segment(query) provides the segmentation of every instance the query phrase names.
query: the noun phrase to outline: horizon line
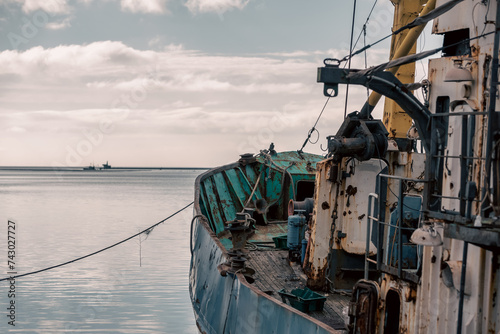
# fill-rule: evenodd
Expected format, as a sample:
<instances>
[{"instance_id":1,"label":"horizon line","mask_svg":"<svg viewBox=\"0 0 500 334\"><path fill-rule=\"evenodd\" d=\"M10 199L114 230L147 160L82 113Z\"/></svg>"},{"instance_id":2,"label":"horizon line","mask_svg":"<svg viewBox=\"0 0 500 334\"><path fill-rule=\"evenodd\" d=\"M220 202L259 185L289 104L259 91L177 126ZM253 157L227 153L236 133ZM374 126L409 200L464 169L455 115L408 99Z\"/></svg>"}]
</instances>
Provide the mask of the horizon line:
<instances>
[{"instance_id":1,"label":"horizon line","mask_svg":"<svg viewBox=\"0 0 500 334\"><path fill-rule=\"evenodd\" d=\"M55 170L53 171L62 170L83 170L84 168L88 168L88 166L63 166L59 167L51 166L0 166L0 170L8 170L21 169L25 170L28 169ZM144 170L151 169L149 170L156 169L161 170L163 169L176 170L174 169L181 170L191 169L200 170L210 169L214 167L141 167L135 166L131 167L123 166L118 167L105 168L101 167L96 167L96 170L113 170L136 169L146 169Z\"/></svg>"}]
</instances>

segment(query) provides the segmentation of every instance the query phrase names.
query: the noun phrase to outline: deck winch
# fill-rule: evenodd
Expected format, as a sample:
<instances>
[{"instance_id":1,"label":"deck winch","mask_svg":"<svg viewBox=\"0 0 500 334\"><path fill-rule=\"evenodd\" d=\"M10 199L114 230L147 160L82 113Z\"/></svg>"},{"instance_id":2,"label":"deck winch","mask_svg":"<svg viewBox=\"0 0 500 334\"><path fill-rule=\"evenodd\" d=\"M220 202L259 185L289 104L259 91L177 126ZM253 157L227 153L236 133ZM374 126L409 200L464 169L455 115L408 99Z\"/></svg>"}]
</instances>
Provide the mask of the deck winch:
<instances>
[{"instance_id":1,"label":"deck winch","mask_svg":"<svg viewBox=\"0 0 500 334\"><path fill-rule=\"evenodd\" d=\"M302 201L290 200L288 204L288 216L292 216L295 212L299 212L299 211L303 212L303 213L306 218L306 220L309 220L311 214L312 214L314 207L314 199L309 197L310 198L306 198Z\"/></svg>"},{"instance_id":2,"label":"deck winch","mask_svg":"<svg viewBox=\"0 0 500 334\"><path fill-rule=\"evenodd\" d=\"M248 282L253 282L253 278L251 277L255 272L254 270L245 266L245 262L249 259L248 252L244 249L247 243L248 237L253 231L252 227L255 222L255 219L251 218L251 210L244 209L244 211L236 214L236 219L227 223L225 229L231 233L232 249L227 253L228 257L228 261L218 265L218 270L222 276L226 276L228 273L233 274L240 272L244 274Z\"/></svg>"},{"instance_id":3,"label":"deck winch","mask_svg":"<svg viewBox=\"0 0 500 334\"><path fill-rule=\"evenodd\" d=\"M357 115L351 114L346 119L336 135L327 137L328 141L328 151L331 156L335 156L336 160L340 161L342 157L354 157L360 161L365 161L374 158L380 158L384 156L388 148L387 137L388 133L383 124L380 120L374 120L360 119Z\"/></svg>"},{"instance_id":4,"label":"deck winch","mask_svg":"<svg viewBox=\"0 0 500 334\"><path fill-rule=\"evenodd\" d=\"M245 211L236 214L236 219L227 223L225 229L231 233L232 238L233 250L243 250L246 245L247 239L250 233L252 233L252 226L255 222L255 219L251 218L251 214Z\"/></svg>"}]
</instances>

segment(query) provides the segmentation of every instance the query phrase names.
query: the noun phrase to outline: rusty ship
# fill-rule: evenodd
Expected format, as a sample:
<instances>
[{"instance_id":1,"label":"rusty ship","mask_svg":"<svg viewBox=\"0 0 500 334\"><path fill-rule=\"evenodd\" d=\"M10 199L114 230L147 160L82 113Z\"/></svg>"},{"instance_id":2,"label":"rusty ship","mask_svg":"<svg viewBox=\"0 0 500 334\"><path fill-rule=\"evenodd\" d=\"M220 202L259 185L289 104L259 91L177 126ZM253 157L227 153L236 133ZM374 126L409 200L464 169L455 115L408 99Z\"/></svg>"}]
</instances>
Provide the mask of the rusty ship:
<instances>
[{"instance_id":1,"label":"rusty ship","mask_svg":"<svg viewBox=\"0 0 500 334\"><path fill-rule=\"evenodd\" d=\"M498 59L500 35L500 2L491 0L394 0L394 22L389 62L371 68L355 69L345 66L349 59L362 51L352 52L342 59L326 59L317 72L317 81L323 85L323 94L334 99L340 85L361 85L372 91L367 101L346 116L337 133L328 137L328 153L324 156L298 151L276 153L273 145L256 155L244 153L238 161L206 172L198 177L195 184L194 215L191 226L190 294L197 325L202 333L500 333L500 265L500 108L498 88ZM416 41L427 23L432 24L432 33L442 35L442 44L439 48L416 53ZM416 61L435 55L428 63L428 78L414 83ZM381 97L386 97L382 119L375 119L371 113ZM416 90L422 90L422 98L416 98Z\"/></svg>"}]
</instances>

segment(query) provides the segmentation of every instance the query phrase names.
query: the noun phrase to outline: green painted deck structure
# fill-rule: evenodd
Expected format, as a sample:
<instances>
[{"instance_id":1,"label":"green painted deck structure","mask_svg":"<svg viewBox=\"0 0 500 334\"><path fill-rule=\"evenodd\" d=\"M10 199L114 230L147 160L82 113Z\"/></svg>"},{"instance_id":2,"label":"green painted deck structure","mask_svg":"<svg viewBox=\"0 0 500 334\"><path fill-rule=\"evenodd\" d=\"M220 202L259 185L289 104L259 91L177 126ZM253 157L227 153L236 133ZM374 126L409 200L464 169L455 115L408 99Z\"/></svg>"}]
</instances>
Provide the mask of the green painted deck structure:
<instances>
[{"instance_id":1,"label":"green painted deck structure","mask_svg":"<svg viewBox=\"0 0 500 334\"><path fill-rule=\"evenodd\" d=\"M263 238L256 229L256 241L272 241L272 236L287 234L286 226L288 203L290 199L300 200L313 196L316 163L321 160L322 156L304 153L300 154L294 151L280 153L270 156L258 156L255 162L244 165L238 163L214 170L212 174L200 181L200 210L208 218L211 229L220 237L224 237L224 224L236 219L236 213L242 211L258 181L257 187L247 207L255 208L255 203L260 200L264 200L268 207L266 212L253 214L259 224L264 225L273 224L277 225L269 228L268 236ZM222 242L226 247L230 247L230 243Z\"/></svg>"}]
</instances>

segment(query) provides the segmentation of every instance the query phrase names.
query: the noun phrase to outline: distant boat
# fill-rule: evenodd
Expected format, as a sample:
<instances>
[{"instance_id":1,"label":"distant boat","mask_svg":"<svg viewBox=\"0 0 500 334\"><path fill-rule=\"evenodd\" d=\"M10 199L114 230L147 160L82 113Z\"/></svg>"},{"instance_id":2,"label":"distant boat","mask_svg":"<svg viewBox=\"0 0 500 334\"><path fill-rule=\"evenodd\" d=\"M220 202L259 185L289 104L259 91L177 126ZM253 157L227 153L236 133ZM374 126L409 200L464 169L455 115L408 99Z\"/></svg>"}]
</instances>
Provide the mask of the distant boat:
<instances>
[{"instance_id":1,"label":"distant boat","mask_svg":"<svg viewBox=\"0 0 500 334\"><path fill-rule=\"evenodd\" d=\"M94 164L90 165L88 167L84 167L83 170L98 170L98 168L96 168Z\"/></svg>"},{"instance_id":2,"label":"distant boat","mask_svg":"<svg viewBox=\"0 0 500 334\"><path fill-rule=\"evenodd\" d=\"M108 160L106 163L102 165L103 167L103 169L111 169L111 165L108 164Z\"/></svg>"}]
</instances>

